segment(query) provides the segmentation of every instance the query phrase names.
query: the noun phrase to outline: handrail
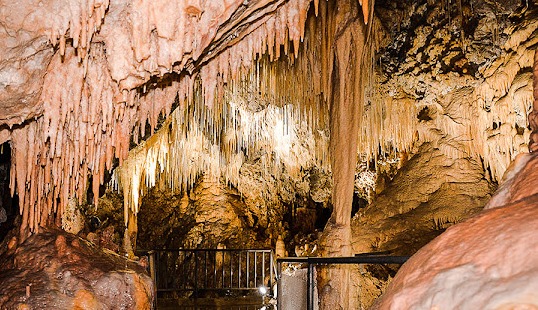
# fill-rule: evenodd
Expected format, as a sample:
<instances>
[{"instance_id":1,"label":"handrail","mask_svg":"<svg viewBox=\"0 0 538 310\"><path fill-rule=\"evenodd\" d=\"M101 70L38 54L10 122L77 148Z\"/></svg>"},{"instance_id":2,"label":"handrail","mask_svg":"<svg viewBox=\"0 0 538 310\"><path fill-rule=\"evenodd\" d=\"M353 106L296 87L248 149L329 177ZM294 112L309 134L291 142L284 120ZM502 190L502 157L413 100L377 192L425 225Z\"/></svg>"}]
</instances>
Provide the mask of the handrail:
<instances>
[{"instance_id":1,"label":"handrail","mask_svg":"<svg viewBox=\"0 0 538 310\"><path fill-rule=\"evenodd\" d=\"M410 258L407 256L394 256L380 255L376 253L361 253L351 257L293 257L277 258L278 287L277 298L277 305L281 306L282 287L281 283L282 271L282 263L307 263L307 310L314 310L314 278L313 280L314 266L317 265L342 264L403 264Z\"/></svg>"},{"instance_id":2,"label":"handrail","mask_svg":"<svg viewBox=\"0 0 538 310\"><path fill-rule=\"evenodd\" d=\"M241 248L232 248L220 249L216 249L200 248L202 249L194 248L164 248L162 249L150 249L152 250L144 249L137 249L136 252L139 253L148 253L152 251L168 252L181 251L197 251L201 252L206 251L210 252L215 251L240 251L261 252L269 252L273 251L272 249L262 248L251 248L247 249Z\"/></svg>"}]
</instances>

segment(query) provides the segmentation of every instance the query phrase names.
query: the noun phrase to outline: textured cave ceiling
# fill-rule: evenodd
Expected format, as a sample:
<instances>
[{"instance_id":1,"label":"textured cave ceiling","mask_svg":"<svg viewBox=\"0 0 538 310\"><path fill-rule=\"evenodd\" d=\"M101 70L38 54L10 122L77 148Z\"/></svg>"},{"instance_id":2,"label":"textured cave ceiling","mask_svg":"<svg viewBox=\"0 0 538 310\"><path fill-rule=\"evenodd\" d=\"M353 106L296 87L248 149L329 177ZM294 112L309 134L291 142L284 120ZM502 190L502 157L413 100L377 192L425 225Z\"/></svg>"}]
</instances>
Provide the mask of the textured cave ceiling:
<instances>
[{"instance_id":1,"label":"textured cave ceiling","mask_svg":"<svg viewBox=\"0 0 538 310\"><path fill-rule=\"evenodd\" d=\"M0 116L0 142L10 141L12 149L11 191L19 195L23 229L35 230L38 225L53 221L49 216L61 215L69 197L84 197L89 177L93 180L91 186L95 194L104 181L105 171L111 170L115 157L121 162L127 157L131 136L143 135L148 122L152 134L160 115L169 116L175 102L185 108L196 95L196 86L200 84L205 107L210 111L219 97L217 92L228 82L250 73L256 55L267 54L271 60L279 58L281 51L298 56L300 43L304 37L307 12L312 4L318 14L319 1L302 0L298 1L213 1L194 0L190 1L1 1L0 6L0 86L0 100L3 112ZM364 22L368 21L368 8L374 4L364 1Z\"/></svg>"},{"instance_id":2,"label":"textured cave ceiling","mask_svg":"<svg viewBox=\"0 0 538 310\"><path fill-rule=\"evenodd\" d=\"M383 28L373 20L373 1L362 1L359 12L331 16L330 11L352 12L350 1L325 2L316 0L204 1L59 1L0 1L0 143L9 141L12 149L11 190L19 195L23 230L34 231L41 224L59 221L70 197L84 198L89 186L96 194L118 158L122 168L114 178L124 191L127 209L137 212L139 200L145 189L162 181L175 190L191 185L202 171L237 186L239 169L247 158L271 149L271 157L264 159L265 174L277 175L282 164L291 175L312 164L329 170L329 100L335 68L354 70L361 69L351 59L371 58L376 45L384 40L382 33L406 23L395 22L387 25L387 15L382 18ZM525 116L532 101L532 91L522 69L531 67L534 23L514 28L500 50L503 56L481 69L482 81L478 83L464 75L463 79L472 86L447 95L448 107L428 100L426 106L439 113L432 128L416 121L416 115L425 106L417 107L408 91L391 89L392 82L417 88L416 83L391 80L371 96L372 101L384 101L384 106L371 104L357 112L364 120L358 143L363 153L374 158L382 150L410 151L416 138L423 142L438 141L439 131L458 137L438 146L455 157L479 153L497 180L528 138L529 131L512 133L514 124L527 129ZM346 34L344 25L359 23L372 26L371 47L366 47L364 56L353 55L364 28ZM508 94L520 97L521 107L495 106L499 111L476 111L476 106L488 106ZM456 88L451 81L435 81L435 71L425 78L433 80L431 93ZM485 124L510 123L500 129L508 132L492 140ZM349 91L342 87L342 97L362 95L352 85ZM363 78L366 86L380 82L371 75ZM483 7L474 6L474 14L490 14ZM460 119L478 118L480 122L462 123ZM368 65L357 76L374 72ZM129 153L130 148L143 137L145 141ZM392 2L382 2L383 10ZM417 69L407 62L408 70ZM461 113L454 118L451 112Z\"/></svg>"}]
</instances>

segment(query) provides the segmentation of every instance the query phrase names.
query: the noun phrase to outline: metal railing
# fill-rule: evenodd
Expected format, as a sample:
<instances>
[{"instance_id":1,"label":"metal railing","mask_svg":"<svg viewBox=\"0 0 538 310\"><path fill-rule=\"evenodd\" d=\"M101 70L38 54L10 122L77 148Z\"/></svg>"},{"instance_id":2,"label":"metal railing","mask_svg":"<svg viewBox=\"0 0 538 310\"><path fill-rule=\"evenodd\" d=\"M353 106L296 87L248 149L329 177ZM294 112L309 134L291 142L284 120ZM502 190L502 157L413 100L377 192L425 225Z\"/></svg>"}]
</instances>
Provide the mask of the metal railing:
<instances>
[{"instance_id":1,"label":"metal railing","mask_svg":"<svg viewBox=\"0 0 538 310\"><path fill-rule=\"evenodd\" d=\"M157 293L162 292L194 292L193 297L197 297L201 291L229 292L234 291L254 291L263 286L269 293L276 279L276 273L273 254L272 250L263 249L167 249L165 250L153 250L148 252L150 264L149 263L150 274L154 281Z\"/></svg>"},{"instance_id":2,"label":"metal railing","mask_svg":"<svg viewBox=\"0 0 538 310\"><path fill-rule=\"evenodd\" d=\"M282 293L283 291L281 283L282 271L282 263L299 263L307 265L307 296L306 300L307 310L314 310L314 289L315 285L314 280L314 267L317 265L353 264L403 264L410 258L407 256L393 256L379 255L368 253L363 253L361 254L357 254L352 257L296 257L278 258L277 261L278 286L277 299L277 305L281 305Z\"/></svg>"}]
</instances>

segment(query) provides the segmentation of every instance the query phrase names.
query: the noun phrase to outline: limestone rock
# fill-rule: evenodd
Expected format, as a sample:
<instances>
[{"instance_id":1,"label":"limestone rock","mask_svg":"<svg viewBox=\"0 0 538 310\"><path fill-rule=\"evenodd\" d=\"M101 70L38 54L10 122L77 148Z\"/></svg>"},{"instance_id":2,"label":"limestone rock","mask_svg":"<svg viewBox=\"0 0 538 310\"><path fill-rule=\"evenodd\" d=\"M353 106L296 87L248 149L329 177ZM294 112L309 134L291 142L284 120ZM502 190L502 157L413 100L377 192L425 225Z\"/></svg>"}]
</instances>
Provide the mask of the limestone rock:
<instances>
[{"instance_id":1,"label":"limestone rock","mask_svg":"<svg viewBox=\"0 0 538 310\"><path fill-rule=\"evenodd\" d=\"M360 210L353 220L352 225L354 239L353 244L355 253L378 251L389 251L403 255L410 255L448 227L478 212L487 202L495 188L494 184L487 181L481 162L471 159L452 159L431 145L426 144L421 147L420 152L410 159L407 163L397 174L385 190L379 194L372 204Z\"/></svg>"},{"instance_id":2,"label":"limestone rock","mask_svg":"<svg viewBox=\"0 0 538 310\"><path fill-rule=\"evenodd\" d=\"M374 309L535 309L538 305L538 266L538 240L535 236L538 232L538 195L525 184L538 178L537 170L532 168L537 160L536 155L526 155L527 162L522 164L518 174L511 174L508 178L516 181L507 183L509 188L500 191L497 195L505 195L507 191L517 198L515 202L505 201L504 205L485 211L463 223L454 226L417 252L400 270L379 302L375 305ZM525 183L517 182L525 179Z\"/></svg>"},{"instance_id":3,"label":"limestone rock","mask_svg":"<svg viewBox=\"0 0 538 310\"><path fill-rule=\"evenodd\" d=\"M15 236L2 245L0 260L0 309L31 309L152 309L154 295L152 281L141 266L120 256L108 252L104 252L80 238L59 230L44 229L41 233L32 236L19 246Z\"/></svg>"},{"instance_id":4,"label":"limestone rock","mask_svg":"<svg viewBox=\"0 0 538 310\"><path fill-rule=\"evenodd\" d=\"M214 248L220 243L229 248L241 248L251 246L263 247L269 240L257 237L257 231L262 231L267 228L260 225L255 214L256 210L252 210L245 206L237 192L226 188L221 184L201 179L188 195L174 195L168 191L161 191L154 189L144 198L139 216L139 229L138 242L139 248L145 249L158 248Z\"/></svg>"},{"instance_id":5,"label":"limestone rock","mask_svg":"<svg viewBox=\"0 0 538 310\"><path fill-rule=\"evenodd\" d=\"M443 232L446 228L464 220L480 211L490 197L496 185L488 181L481 163L472 158L462 159L452 159L430 144L424 144L418 153L409 159L371 204L359 210L352 222L353 253L382 252L393 255L412 255L421 247ZM399 266L389 265L385 266L363 265L355 276L358 296L363 310L367 308L381 294Z\"/></svg>"}]
</instances>

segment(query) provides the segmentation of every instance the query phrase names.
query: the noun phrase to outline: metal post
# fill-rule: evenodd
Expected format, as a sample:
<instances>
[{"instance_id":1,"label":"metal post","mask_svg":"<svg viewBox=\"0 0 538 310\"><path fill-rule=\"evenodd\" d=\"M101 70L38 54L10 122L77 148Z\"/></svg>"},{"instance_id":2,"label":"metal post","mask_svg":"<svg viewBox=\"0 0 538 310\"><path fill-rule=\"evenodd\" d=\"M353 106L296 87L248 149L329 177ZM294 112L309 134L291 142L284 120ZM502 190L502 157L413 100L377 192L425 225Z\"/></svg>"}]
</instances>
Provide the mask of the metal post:
<instances>
[{"instance_id":1,"label":"metal post","mask_svg":"<svg viewBox=\"0 0 538 310\"><path fill-rule=\"evenodd\" d=\"M204 251L204 287L207 288L208 286L207 278L208 276L208 265L207 261L208 251Z\"/></svg>"},{"instance_id":2,"label":"metal post","mask_svg":"<svg viewBox=\"0 0 538 310\"><path fill-rule=\"evenodd\" d=\"M222 277L221 288L224 288L225 284L225 260L224 251L220 252L222 253L221 269Z\"/></svg>"},{"instance_id":3,"label":"metal post","mask_svg":"<svg viewBox=\"0 0 538 310\"><path fill-rule=\"evenodd\" d=\"M230 261L229 265L230 269L230 288L233 288L233 252L228 252L228 254Z\"/></svg>"},{"instance_id":4,"label":"metal post","mask_svg":"<svg viewBox=\"0 0 538 310\"><path fill-rule=\"evenodd\" d=\"M257 270L257 252L254 252L254 287L258 287Z\"/></svg>"},{"instance_id":5,"label":"metal post","mask_svg":"<svg viewBox=\"0 0 538 310\"><path fill-rule=\"evenodd\" d=\"M217 278L217 252L213 252L214 256L213 254L213 288L217 288L217 283L218 285Z\"/></svg>"},{"instance_id":6,"label":"metal post","mask_svg":"<svg viewBox=\"0 0 538 310\"><path fill-rule=\"evenodd\" d=\"M281 302L282 290L282 262L278 261L277 262L277 276L276 274L277 280L277 307L278 309L282 309L281 306L282 306Z\"/></svg>"},{"instance_id":7,"label":"metal post","mask_svg":"<svg viewBox=\"0 0 538 310\"><path fill-rule=\"evenodd\" d=\"M250 281L249 277L250 273L249 265L249 260L250 252L247 251L246 254L246 272L247 270L246 279L246 287L249 288L250 288Z\"/></svg>"},{"instance_id":8,"label":"metal post","mask_svg":"<svg viewBox=\"0 0 538 310\"><path fill-rule=\"evenodd\" d=\"M261 285L265 286L266 285L265 280L265 252L262 252L262 280L263 284Z\"/></svg>"},{"instance_id":9,"label":"metal post","mask_svg":"<svg viewBox=\"0 0 538 310\"><path fill-rule=\"evenodd\" d=\"M157 267L159 260L159 253L160 252L156 251L154 253L154 268L153 268L155 275L154 273L155 279L154 277L155 287L156 292L158 288L158 274ZM151 262L150 265L151 267Z\"/></svg>"},{"instance_id":10,"label":"metal post","mask_svg":"<svg viewBox=\"0 0 538 310\"><path fill-rule=\"evenodd\" d=\"M312 273L313 268L312 267L313 265L309 263L307 263L307 310L313 310L313 296L311 288L312 284L313 272Z\"/></svg>"},{"instance_id":11,"label":"metal post","mask_svg":"<svg viewBox=\"0 0 538 310\"><path fill-rule=\"evenodd\" d=\"M273 253L271 249L269 260L270 259L270 277L270 292L273 293L273 261Z\"/></svg>"},{"instance_id":12,"label":"metal post","mask_svg":"<svg viewBox=\"0 0 538 310\"><path fill-rule=\"evenodd\" d=\"M187 252L181 251L179 251L177 256L177 260L181 263L183 271L182 272L183 275L187 274L186 273L187 257ZM185 278L183 277L183 279L180 279L180 283L179 288L181 289L185 289L187 284Z\"/></svg>"}]
</instances>

